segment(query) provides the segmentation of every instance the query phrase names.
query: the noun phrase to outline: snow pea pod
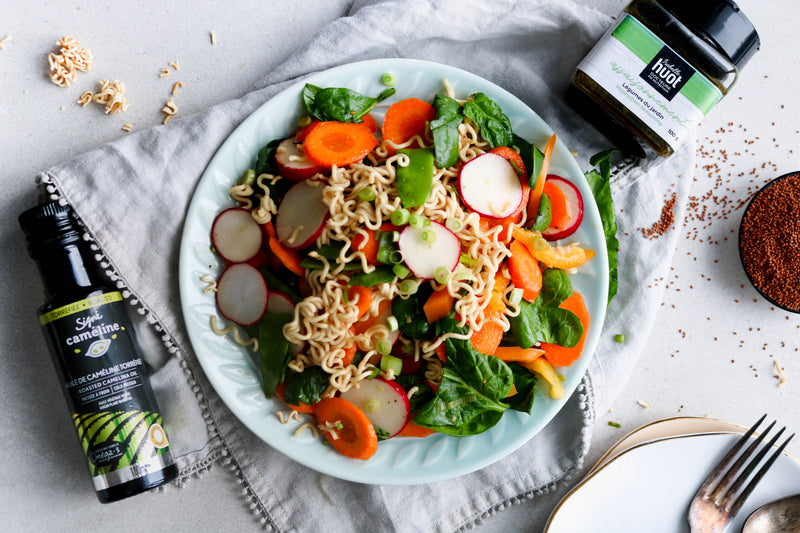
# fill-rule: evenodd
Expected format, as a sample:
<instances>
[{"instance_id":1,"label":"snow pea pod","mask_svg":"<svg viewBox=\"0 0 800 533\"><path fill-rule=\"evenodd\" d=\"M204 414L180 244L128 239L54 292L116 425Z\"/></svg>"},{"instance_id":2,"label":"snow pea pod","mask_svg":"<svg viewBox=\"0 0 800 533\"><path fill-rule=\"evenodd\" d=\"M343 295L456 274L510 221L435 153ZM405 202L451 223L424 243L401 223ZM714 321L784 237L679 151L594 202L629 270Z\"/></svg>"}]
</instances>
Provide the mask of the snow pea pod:
<instances>
[{"instance_id":1,"label":"snow pea pod","mask_svg":"<svg viewBox=\"0 0 800 533\"><path fill-rule=\"evenodd\" d=\"M404 208L418 207L424 204L428 197L432 188L434 168L434 153L429 149L417 148L419 149L405 149L397 150L397 153L404 154L408 157L410 163L406 166L398 165L396 178L398 193Z\"/></svg>"}]
</instances>

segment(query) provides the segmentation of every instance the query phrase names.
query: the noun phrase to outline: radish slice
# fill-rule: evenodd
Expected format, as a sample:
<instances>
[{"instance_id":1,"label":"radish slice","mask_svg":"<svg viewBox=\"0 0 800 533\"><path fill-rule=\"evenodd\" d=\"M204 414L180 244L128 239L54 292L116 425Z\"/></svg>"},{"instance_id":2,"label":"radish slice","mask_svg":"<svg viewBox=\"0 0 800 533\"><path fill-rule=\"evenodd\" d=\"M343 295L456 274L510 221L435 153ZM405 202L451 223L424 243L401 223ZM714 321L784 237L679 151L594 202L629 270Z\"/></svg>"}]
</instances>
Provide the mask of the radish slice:
<instances>
[{"instance_id":1,"label":"radish slice","mask_svg":"<svg viewBox=\"0 0 800 533\"><path fill-rule=\"evenodd\" d=\"M239 263L251 260L261 251L263 242L263 235L261 227L252 217L249 211L242 208L229 208L219 213L212 224L211 233L211 241L218 254L229 263Z\"/></svg>"},{"instance_id":2,"label":"radish slice","mask_svg":"<svg viewBox=\"0 0 800 533\"><path fill-rule=\"evenodd\" d=\"M461 244L459 238L451 231L444 226L436 222L431 222L430 226L417 229L407 225L400 235L398 245L406 265L417 277L425 279L433 279L438 269L445 268L451 273L457 267L461 252ZM432 231L434 236L431 243L422 238L425 231Z\"/></svg>"},{"instance_id":3,"label":"radish slice","mask_svg":"<svg viewBox=\"0 0 800 533\"><path fill-rule=\"evenodd\" d=\"M341 394L341 397L351 402L363 412L375 427L387 432L390 436L394 436L402 430L409 420L410 406L407 394L398 384L392 381L387 381L379 377L374 379L361 381L358 385Z\"/></svg>"},{"instance_id":4,"label":"radish slice","mask_svg":"<svg viewBox=\"0 0 800 533\"><path fill-rule=\"evenodd\" d=\"M582 196L578 189L569 181L557 175L548 175L545 182L554 185L558 187L564 195L566 199L568 222L561 227L556 228L552 226L542 232L542 236L549 241L553 241L565 238L571 235L577 230L581 223L583 218L583 201Z\"/></svg>"},{"instance_id":5,"label":"radish slice","mask_svg":"<svg viewBox=\"0 0 800 533\"><path fill-rule=\"evenodd\" d=\"M266 312L273 314L288 314L294 316L294 312L295 304L291 297L284 293L279 291L270 291ZM290 350L294 356L303 351L305 347L305 343L290 343Z\"/></svg>"},{"instance_id":6,"label":"radish slice","mask_svg":"<svg viewBox=\"0 0 800 533\"><path fill-rule=\"evenodd\" d=\"M312 177L326 169L308 158L302 149L301 144L295 137L291 137L284 140L277 146L275 154L275 161L280 173L283 177L292 181L301 181Z\"/></svg>"},{"instance_id":7,"label":"radish slice","mask_svg":"<svg viewBox=\"0 0 800 533\"><path fill-rule=\"evenodd\" d=\"M263 276L256 268L246 263L232 264L224 270L217 283L216 301L220 312L225 318L242 326L252 325L259 321L266 311L269 298L269 292Z\"/></svg>"},{"instance_id":8,"label":"radish slice","mask_svg":"<svg viewBox=\"0 0 800 533\"><path fill-rule=\"evenodd\" d=\"M323 195L324 185L320 183L313 184L309 181L301 181L292 186L287 192L279 206L275 222L275 229L279 240L290 249L302 249L312 244L321 233L323 229L329 214L329 208L323 201Z\"/></svg>"},{"instance_id":9,"label":"radish slice","mask_svg":"<svg viewBox=\"0 0 800 533\"><path fill-rule=\"evenodd\" d=\"M519 177L514 167L508 160L497 154L489 152L481 155L464 164L459 174L458 182L460 195L465 204L472 210L484 216L492 218L504 218L512 215L520 205L523 200L523 187Z\"/></svg>"}]
</instances>

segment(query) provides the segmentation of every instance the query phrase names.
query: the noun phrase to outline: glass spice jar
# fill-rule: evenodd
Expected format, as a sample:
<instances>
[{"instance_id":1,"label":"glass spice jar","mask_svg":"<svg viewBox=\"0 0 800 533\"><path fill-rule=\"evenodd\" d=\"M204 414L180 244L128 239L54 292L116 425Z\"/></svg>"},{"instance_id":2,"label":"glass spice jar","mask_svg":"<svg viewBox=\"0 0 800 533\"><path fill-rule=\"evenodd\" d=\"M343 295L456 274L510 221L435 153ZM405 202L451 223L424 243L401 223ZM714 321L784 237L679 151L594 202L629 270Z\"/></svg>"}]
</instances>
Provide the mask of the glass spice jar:
<instances>
[{"instance_id":1,"label":"glass spice jar","mask_svg":"<svg viewBox=\"0 0 800 533\"><path fill-rule=\"evenodd\" d=\"M652 151L661 156L671 155L690 137L689 133L736 82L740 70L760 47L760 39L752 23L732 0L635 0L625 7L621 15L574 71L566 97L569 104L583 115L623 151L643 158Z\"/></svg>"}]
</instances>

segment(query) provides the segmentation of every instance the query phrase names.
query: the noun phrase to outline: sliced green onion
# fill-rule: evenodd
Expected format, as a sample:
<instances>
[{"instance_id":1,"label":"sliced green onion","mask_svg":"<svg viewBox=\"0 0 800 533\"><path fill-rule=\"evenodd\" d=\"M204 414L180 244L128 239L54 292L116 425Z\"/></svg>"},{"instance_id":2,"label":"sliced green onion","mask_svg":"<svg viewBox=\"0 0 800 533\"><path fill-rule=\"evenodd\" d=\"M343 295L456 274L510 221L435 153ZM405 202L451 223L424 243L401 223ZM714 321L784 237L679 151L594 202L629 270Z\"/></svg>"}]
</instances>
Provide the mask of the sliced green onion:
<instances>
[{"instance_id":1,"label":"sliced green onion","mask_svg":"<svg viewBox=\"0 0 800 533\"><path fill-rule=\"evenodd\" d=\"M392 231L391 234L391 241L394 242L399 242L400 234L400 232L398 231Z\"/></svg>"},{"instance_id":2,"label":"sliced green onion","mask_svg":"<svg viewBox=\"0 0 800 533\"><path fill-rule=\"evenodd\" d=\"M381 80L382 84L388 87L392 87L396 85L397 80L394 74L389 72L382 74Z\"/></svg>"},{"instance_id":3,"label":"sliced green onion","mask_svg":"<svg viewBox=\"0 0 800 533\"><path fill-rule=\"evenodd\" d=\"M395 250L391 252L389 259L391 264L395 265L399 264L403 262L403 257L402 253L398 250Z\"/></svg>"},{"instance_id":4,"label":"sliced green onion","mask_svg":"<svg viewBox=\"0 0 800 533\"><path fill-rule=\"evenodd\" d=\"M432 230L424 230L421 234L421 238L424 243L430 244L434 243L436 240L436 233Z\"/></svg>"},{"instance_id":5,"label":"sliced green onion","mask_svg":"<svg viewBox=\"0 0 800 533\"><path fill-rule=\"evenodd\" d=\"M349 303L349 288L348 290L344 290L342 291L342 295L343 303L346 305L350 304Z\"/></svg>"},{"instance_id":6,"label":"sliced green onion","mask_svg":"<svg viewBox=\"0 0 800 533\"><path fill-rule=\"evenodd\" d=\"M359 200L363 202L373 202L376 198L376 193L372 188L368 187L360 190L358 194Z\"/></svg>"},{"instance_id":7,"label":"sliced green onion","mask_svg":"<svg viewBox=\"0 0 800 533\"><path fill-rule=\"evenodd\" d=\"M448 218L445 222L446 227L453 232L459 232L463 228L463 224L461 220L456 218Z\"/></svg>"},{"instance_id":8,"label":"sliced green onion","mask_svg":"<svg viewBox=\"0 0 800 533\"><path fill-rule=\"evenodd\" d=\"M443 284L447 282L451 276L451 272L448 268L444 267L438 267L434 274L434 279L439 283Z\"/></svg>"},{"instance_id":9,"label":"sliced green onion","mask_svg":"<svg viewBox=\"0 0 800 533\"><path fill-rule=\"evenodd\" d=\"M404 208L400 208L391 213L390 219L391 223L397 226L401 226L406 224L409 222L410 214L408 210Z\"/></svg>"},{"instance_id":10,"label":"sliced green onion","mask_svg":"<svg viewBox=\"0 0 800 533\"><path fill-rule=\"evenodd\" d=\"M462 264L458 264L455 271L453 273L453 279L459 281L469 279L473 279L474 275L471 269Z\"/></svg>"},{"instance_id":11,"label":"sliced green onion","mask_svg":"<svg viewBox=\"0 0 800 533\"><path fill-rule=\"evenodd\" d=\"M415 280L407 279L401 282L398 287L401 293L406 295L410 295L416 293L418 289L418 284Z\"/></svg>"},{"instance_id":12,"label":"sliced green onion","mask_svg":"<svg viewBox=\"0 0 800 533\"><path fill-rule=\"evenodd\" d=\"M373 379L377 377L380 373L380 368L376 367L373 367L373 369L371 373L367 378L368 379Z\"/></svg>"},{"instance_id":13,"label":"sliced green onion","mask_svg":"<svg viewBox=\"0 0 800 533\"><path fill-rule=\"evenodd\" d=\"M398 278L403 279L407 277L411 272L405 265L399 263L394 265L392 269L394 273Z\"/></svg>"},{"instance_id":14,"label":"sliced green onion","mask_svg":"<svg viewBox=\"0 0 800 533\"><path fill-rule=\"evenodd\" d=\"M297 122L298 127L304 127L310 125L312 121L311 117L307 115L300 117Z\"/></svg>"},{"instance_id":15,"label":"sliced green onion","mask_svg":"<svg viewBox=\"0 0 800 533\"><path fill-rule=\"evenodd\" d=\"M423 220L422 227L427 227L431 226L431 220L428 218L423 216Z\"/></svg>"},{"instance_id":16,"label":"sliced green onion","mask_svg":"<svg viewBox=\"0 0 800 533\"><path fill-rule=\"evenodd\" d=\"M609 426L617 428L621 428L621 424L617 423L618 422L609 421L608 424Z\"/></svg>"},{"instance_id":17,"label":"sliced green onion","mask_svg":"<svg viewBox=\"0 0 800 533\"><path fill-rule=\"evenodd\" d=\"M240 180L240 184L244 185L248 185L252 186L256 181L256 174L254 169L247 168L249 169L245 170Z\"/></svg>"},{"instance_id":18,"label":"sliced green onion","mask_svg":"<svg viewBox=\"0 0 800 533\"><path fill-rule=\"evenodd\" d=\"M621 343L625 342L626 338L624 334L616 334L614 338L615 342Z\"/></svg>"},{"instance_id":19,"label":"sliced green onion","mask_svg":"<svg viewBox=\"0 0 800 533\"><path fill-rule=\"evenodd\" d=\"M549 244L545 238L541 237L537 237L533 239L532 244L534 250L541 251L547 250L549 248Z\"/></svg>"},{"instance_id":20,"label":"sliced green onion","mask_svg":"<svg viewBox=\"0 0 800 533\"><path fill-rule=\"evenodd\" d=\"M386 320L386 324L390 331L397 331L399 328L399 323L396 317L394 316L389 316Z\"/></svg>"},{"instance_id":21,"label":"sliced green onion","mask_svg":"<svg viewBox=\"0 0 800 533\"><path fill-rule=\"evenodd\" d=\"M392 344L388 339L380 339L376 344L376 348L377 352L383 355L387 355L391 352Z\"/></svg>"},{"instance_id":22,"label":"sliced green onion","mask_svg":"<svg viewBox=\"0 0 800 533\"><path fill-rule=\"evenodd\" d=\"M364 408L366 412L371 413L375 412L380 407L380 403L378 400L374 399L369 399L365 404Z\"/></svg>"},{"instance_id":23,"label":"sliced green onion","mask_svg":"<svg viewBox=\"0 0 800 533\"><path fill-rule=\"evenodd\" d=\"M416 214L410 214L408 223L411 227L415 229L421 229L425 224L426 217L422 215Z\"/></svg>"},{"instance_id":24,"label":"sliced green onion","mask_svg":"<svg viewBox=\"0 0 800 533\"><path fill-rule=\"evenodd\" d=\"M343 425L341 422L337 422L335 426L336 430L342 430L344 426Z\"/></svg>"},{"instance_id":25,"label":"sliced green onion","mask_svg":"<svg viewBox=\"0 0 800 533\"><path fill-rule=\"evenodd\" d=\"M511 292L508 298L510 303L513 305L519 305L523 297L524 291L522 288L514 288Z\"/></svg>"},{"instance_id":26,"label":"sliced green onion","mask_svg":"<svg viewBox=\"0 0 800 533\"><path fill-rule=\"evenodd\" d=\"M402 370L402 359L388 354L382 356L380 363L380 368L385 372L393 371L394 374L399 374Z\"/></svg>"},{"instance_id":27,"label":"sliced green onion","mask_svg":"<svg viewBox=\"0 0 800 533\"><path fill-rule=\"evenodd\" d=\"M461 253L460 260L461 263L468 266L474 266L477 262L477 261L465 253Z\"/></svg>"}]
</instances>

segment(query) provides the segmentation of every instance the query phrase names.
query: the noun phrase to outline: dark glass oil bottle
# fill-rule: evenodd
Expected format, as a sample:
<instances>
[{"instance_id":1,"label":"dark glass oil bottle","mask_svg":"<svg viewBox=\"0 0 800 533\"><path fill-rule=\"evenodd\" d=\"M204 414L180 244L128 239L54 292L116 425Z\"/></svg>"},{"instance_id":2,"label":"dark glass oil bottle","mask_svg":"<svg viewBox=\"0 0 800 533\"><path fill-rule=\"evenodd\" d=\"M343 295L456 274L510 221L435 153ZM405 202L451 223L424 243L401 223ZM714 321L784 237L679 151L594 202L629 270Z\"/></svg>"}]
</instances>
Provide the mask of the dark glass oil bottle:
<instances>
[{"instance_id":1,"label":"dark glass oil bottle","mask_svg":"<svg viewBox=\"0 0 800 533\"><path fill-rule=\"evenodd\" d=\"M36 260L48 300L38 311L40 323L58 373L77 434L84 452L98 499L105 503L131 496L166 483L177 476L178 468L174 462L159 410L121 293L107 284L94 259L94 254L70 207L51 202L28 210L18 217L26 236L30 255Z\"/></svg>"}]
</instances>

